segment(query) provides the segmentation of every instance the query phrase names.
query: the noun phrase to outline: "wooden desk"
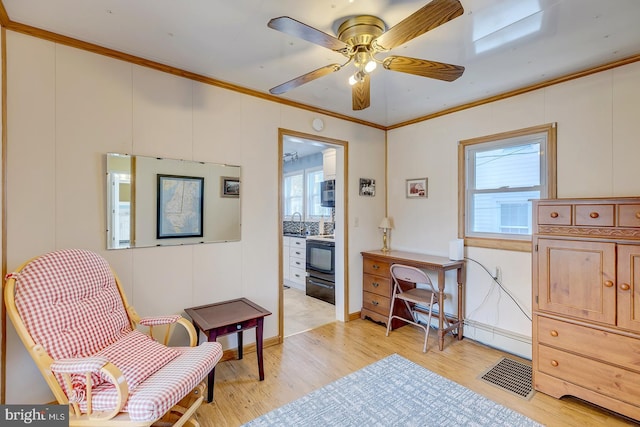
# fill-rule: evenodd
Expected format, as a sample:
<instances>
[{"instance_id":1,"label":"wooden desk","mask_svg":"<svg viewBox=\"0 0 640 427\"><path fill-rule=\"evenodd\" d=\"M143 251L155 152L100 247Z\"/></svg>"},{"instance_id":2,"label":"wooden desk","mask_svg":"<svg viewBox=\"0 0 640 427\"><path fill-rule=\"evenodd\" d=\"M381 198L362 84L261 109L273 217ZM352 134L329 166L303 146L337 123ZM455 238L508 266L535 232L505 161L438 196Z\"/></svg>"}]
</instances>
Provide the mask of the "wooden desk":
<instances>
[{"instance_id":1,"label":"wooden desk","mask_svg":"<svg viewBox=\"0 0 640 427\"><path fill-rule=\"evenodd\" d=\"M256 304L245 298L241 298L195 307L188 308L184 311L191 317L194 327L203 331L207 336L209 341L215 341L218 336L223 336L236 332L238 345L238 359L243 359L243 330L256 327L256 341L259 376L260 381L264 380L263 351L263 323L264 317L272 313ZM215 366L208 376L208 402L212 402L215 371Z\"/></svg>"},{"instance_id":2,"label":"wooden desk","mask_svg":"<svg viewBox=\"0 0 640 427\"><path fill-rule=\"evenodd\" d=\"M460 341L463 336L464 307L465 265L463 260L456 261L443 257L400 251L383 252L379 250L362 252L363 260L363 306L361 312L361 318L367 318L387 324L393 289L393 285L389 269L392 264L402 264L438 272L438 328L439 350L443 350L445 334L457 329L457 337ZM458 287L457 310L457 318L448 316L444 313L445 285L445 273L449 270L456 270ZM405 306L397 303L395 313L405 317L408 313ZM393 319L391 327L396 328L406 323ZM445 316L450 325L445 328Z\"/></svg>"}]
</instances>

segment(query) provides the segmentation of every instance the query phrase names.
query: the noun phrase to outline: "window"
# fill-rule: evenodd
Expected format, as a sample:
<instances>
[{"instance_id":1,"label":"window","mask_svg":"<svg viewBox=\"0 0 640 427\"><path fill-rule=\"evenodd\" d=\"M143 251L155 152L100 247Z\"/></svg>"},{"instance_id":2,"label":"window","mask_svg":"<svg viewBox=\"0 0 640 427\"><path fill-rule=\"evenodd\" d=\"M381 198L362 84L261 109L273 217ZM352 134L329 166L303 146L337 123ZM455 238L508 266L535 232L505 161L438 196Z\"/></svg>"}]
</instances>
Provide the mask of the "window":
<instances>
[{"instance_id":1,"label":"window","mask_svg":"<svg viewBox=\"0 0 640 427\"><path fill-rule=\"evenodd\" d=\"M306 169L290 173L284 176L284 216L289 219L295 211L301 213L305 221L310 220L319 220L322 216L326 217L331 215L331 208L326 208L321 206L321 199L320 184L323 180L323 171L321 167Z\"/></svg>"},{"instance_id":2,"label":"window","mask_svg":"<svg viewBox=\"0 0 640 427\"><path fill-rule=\"evenodd\" d=\"M556 150L555 140L556 130L555 123L541 126L468 140L461 141L459 147L459 183L460 189L459 232L468 246L474 246L529 251L530 247L532 228L531 199L548 198L556 198L555 154Z\"/></svg>"}]
</instances>

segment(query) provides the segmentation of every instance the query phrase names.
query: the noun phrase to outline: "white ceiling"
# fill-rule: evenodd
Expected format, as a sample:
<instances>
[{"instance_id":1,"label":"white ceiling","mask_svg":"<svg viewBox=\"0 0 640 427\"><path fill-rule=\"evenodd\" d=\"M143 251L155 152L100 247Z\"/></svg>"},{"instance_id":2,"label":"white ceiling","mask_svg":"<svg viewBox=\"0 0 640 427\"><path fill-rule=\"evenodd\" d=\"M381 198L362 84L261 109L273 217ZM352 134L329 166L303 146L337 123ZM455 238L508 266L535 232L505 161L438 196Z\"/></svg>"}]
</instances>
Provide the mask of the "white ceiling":
<instances>
[{"instance_id":1,"label":"white ceiling","mask_svg":"<svg viewBox=\"0 0 640 427\"><path fill-rule=\"evenodd\" d=\"M640 0L460 0L465 10L463 15L391 51L396 54L466 66L464 75L452 83L377 68L371 78L371 107L361 111L351 110L351 89L346 81L353 70L344 69L287 92L282 98L380 125L390 126L450 108L565 75L640 54ZM268 28L266 23L273 17L288 16L334 36L336 23L348 15L369 14L382 18L390 28L426 4L427 0L72 0L2 0L10 21L43 29L267 94L270 88L325 65L344 62L344 56L327 49Z\"/></svg>"}]
</instances>

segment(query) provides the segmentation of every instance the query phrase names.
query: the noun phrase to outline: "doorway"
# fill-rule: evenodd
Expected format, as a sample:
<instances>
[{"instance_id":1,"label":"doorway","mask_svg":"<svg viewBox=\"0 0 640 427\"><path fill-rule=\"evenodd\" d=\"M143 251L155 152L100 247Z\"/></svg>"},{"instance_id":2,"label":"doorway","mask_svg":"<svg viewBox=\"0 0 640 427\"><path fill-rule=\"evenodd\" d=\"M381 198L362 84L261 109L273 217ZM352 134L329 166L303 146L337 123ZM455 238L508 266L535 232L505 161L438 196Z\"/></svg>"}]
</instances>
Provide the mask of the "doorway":
<instances>
[{"instance_id":1,"label":"doorway","mask_svg":"<svg viewBox=\"0 0 640 427\"><path fill-rule=\"evenodd\" d=\"M347 196L347 142L289 130L279 129L279 222L280 238L279 334L281 342L287 336L336 320L343 321L348 320L348 290L346 254L347 234L346 230L347 220L346 204ZM306 248L303 252L295 249L295 244L306 244L306 240L328 239L335 241L335 306L306 294ZM334 206L327 204L320 193L326 182L327 178L335 182ZM301 256L301 260L287 257L291 250L292 257ZM297 193L292 186L297 186Z\"/></svg>"}]
</instances>

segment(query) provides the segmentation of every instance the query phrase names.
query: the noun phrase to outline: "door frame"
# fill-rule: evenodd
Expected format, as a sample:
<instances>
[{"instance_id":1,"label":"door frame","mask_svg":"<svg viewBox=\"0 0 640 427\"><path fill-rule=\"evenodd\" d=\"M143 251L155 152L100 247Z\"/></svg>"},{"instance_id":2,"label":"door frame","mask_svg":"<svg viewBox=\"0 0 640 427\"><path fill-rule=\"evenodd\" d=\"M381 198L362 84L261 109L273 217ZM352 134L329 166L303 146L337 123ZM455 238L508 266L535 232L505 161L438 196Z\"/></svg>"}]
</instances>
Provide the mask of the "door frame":
<instances>
[{"instance_id":1,"label":"door frame","mask_svg":"<svg viewBox=\"0 0 640 427\"><path fill-rule=\"evenodd\" d=\"M343 189L342 196L343 211L341 218L342 225L343 259L343 293L342 297L343 307L342 316L345 322L349 321L349 286L348 279L349 275L348 266L348 163L348 141L340 140L282 128L278 128L278 236L279 240L278 249L279 258L278 307L278 335L280 344L284 341L284 330L283 277L283 238L283 206L283 148L285 136L311 140L334 145L341 149L342 156L337 156L336 171L339 177L342 172L341 184Z\"/></svg>"}]
</instances>

